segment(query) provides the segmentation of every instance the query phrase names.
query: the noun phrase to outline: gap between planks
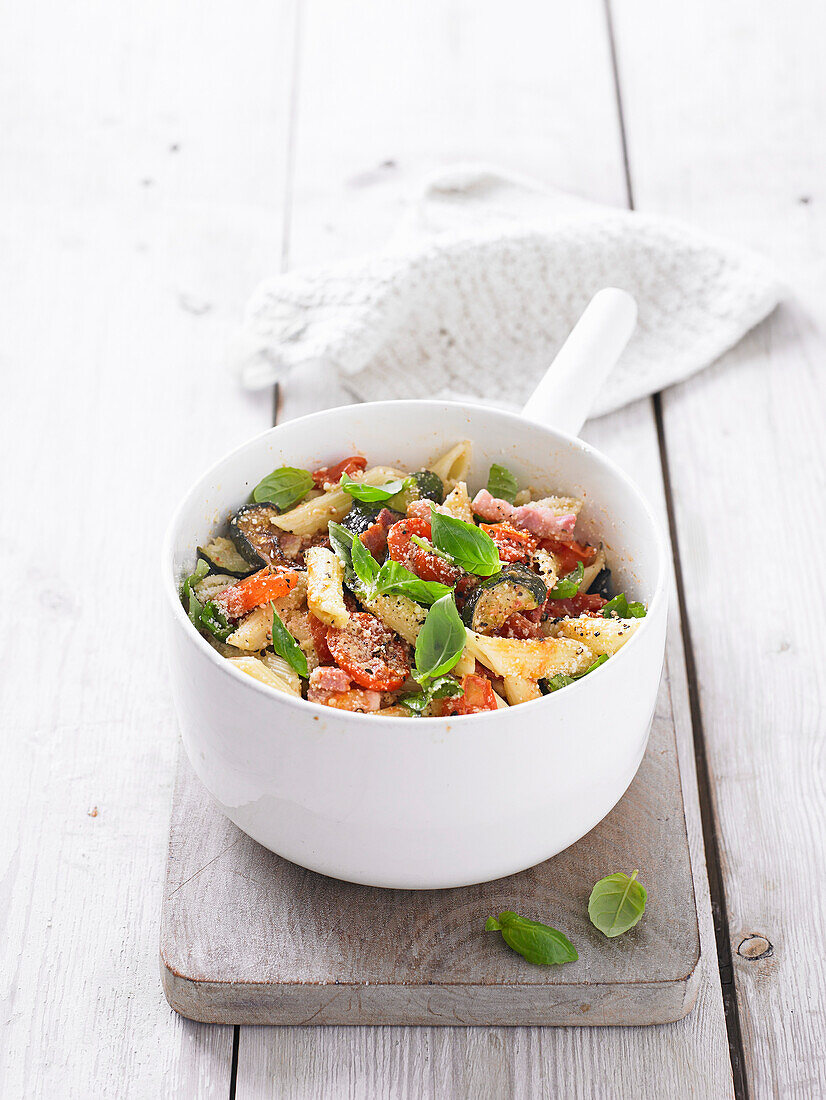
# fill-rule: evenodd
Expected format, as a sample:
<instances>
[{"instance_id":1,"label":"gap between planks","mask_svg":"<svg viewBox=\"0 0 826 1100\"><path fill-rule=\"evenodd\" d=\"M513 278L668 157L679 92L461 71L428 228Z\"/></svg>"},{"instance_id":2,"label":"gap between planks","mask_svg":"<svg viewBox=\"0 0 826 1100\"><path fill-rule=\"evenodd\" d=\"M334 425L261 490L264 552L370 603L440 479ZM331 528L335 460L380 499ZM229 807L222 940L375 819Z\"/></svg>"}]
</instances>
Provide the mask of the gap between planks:
<instances>
[{"instance_id":1,"label":"gap between planks","mask_svg":"<svg viewBox=\"0 0 826 1100\"><path fill-rule=\"evenodd\" d=\"M735 1097L747 1100L749 1092L745 1068L745 1053L733 969L730 929L711 786L710 772L705 744L705 735L699 701L696 664L681 564L681 558L660 391L651 397L656 428L673 561L683 646L701 821L718 963ZM611 0L603 0L616 102L628 208L635 210L634 194Z\"/></svg>"}]
</instances>

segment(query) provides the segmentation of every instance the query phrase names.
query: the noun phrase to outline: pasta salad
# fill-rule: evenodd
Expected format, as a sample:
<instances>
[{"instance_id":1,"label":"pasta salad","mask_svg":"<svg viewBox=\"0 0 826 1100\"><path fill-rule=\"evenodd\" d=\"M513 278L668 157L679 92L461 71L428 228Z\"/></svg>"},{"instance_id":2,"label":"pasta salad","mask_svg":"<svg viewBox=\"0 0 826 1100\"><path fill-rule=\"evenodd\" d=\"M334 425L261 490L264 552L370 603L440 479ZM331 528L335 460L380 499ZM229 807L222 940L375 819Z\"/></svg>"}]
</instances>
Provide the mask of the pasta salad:
<instances>
[{"instance_id":1,"label":"pasta salad","mask_svg":"<svg viewBox=\"0 0 826 1100\"><path fill-rule=\"evenodd\" d=\"M520 704L560 690L593 671L625 645L645 615L645 606L613 592L603 547L578 540L576 528L582 501L568 496L534 496L505 465L491 464L486 486L471 496L467 485L472 443L457 443L429 467L411 472L369 463L359 454L313 471L281 466L256 485L250 500L228 518L226 531L197 549L197 566L182 584L182 602L194 626L235 668L277 691L333 708L392 717L466 715Z\"/></svg>"}]
</instances>

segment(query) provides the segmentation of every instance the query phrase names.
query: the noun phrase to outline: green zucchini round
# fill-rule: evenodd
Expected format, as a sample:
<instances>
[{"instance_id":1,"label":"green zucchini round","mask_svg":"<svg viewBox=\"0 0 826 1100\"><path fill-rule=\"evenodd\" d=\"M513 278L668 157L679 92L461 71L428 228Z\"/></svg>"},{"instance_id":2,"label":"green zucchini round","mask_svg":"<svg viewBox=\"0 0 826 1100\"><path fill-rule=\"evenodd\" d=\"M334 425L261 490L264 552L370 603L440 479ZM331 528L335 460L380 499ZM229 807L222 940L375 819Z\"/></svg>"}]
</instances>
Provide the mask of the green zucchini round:
<instances>
[{"instance_id":1,"label":"green zucchini round","mask_svg":"<svg viewBox=\"0 0 826 1100\"><path fill-rule=\"evenodd\" d=\"M443 503L445 495L443 482L437 474L430 470L422 469L410 475L413 483L388 500L387 507L405 514L410 503L419 499L429 499L438 504Z\"/></svg>"},{"instance_id":2,"label":"green zucchini round","mask_svg":"<svg viewBox=\"0 0 826 1100\"><path fill-rule=\"evenodd\" d=\"M534 610L543 605L547 597L547 587L541 577L526 566L519 563L507 564L498 574L484 580L470 593L462 612L462 618L466 626L478 633L485 634L502 626L513 612Z\"/></svg>"},{"instance_id":3,"label":"green zucchini round","mask_svg":"<svg viewBox=\"0 0 826 1100\"><path fill-rule=\"evenodd\" d=\"M254 571L255 567L238 552L234 544L227 538L219 537L213 539L205 546L197 548L197 556L208 565L210 574L226 574L233 577L240 578L246 577Z\"/></svg>"}]
</instances>

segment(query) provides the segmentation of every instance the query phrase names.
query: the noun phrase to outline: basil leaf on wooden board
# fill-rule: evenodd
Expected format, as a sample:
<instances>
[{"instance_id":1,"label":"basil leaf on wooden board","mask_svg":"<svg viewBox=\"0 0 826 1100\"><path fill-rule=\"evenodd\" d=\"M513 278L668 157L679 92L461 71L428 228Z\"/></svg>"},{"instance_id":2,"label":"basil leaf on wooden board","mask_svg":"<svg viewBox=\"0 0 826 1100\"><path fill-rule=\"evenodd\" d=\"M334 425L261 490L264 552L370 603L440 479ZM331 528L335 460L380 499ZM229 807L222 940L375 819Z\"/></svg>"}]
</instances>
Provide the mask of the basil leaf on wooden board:
<instances>
[{"instance_id":1,"label":"basil leaf on wooden board","mask_svg":"<svg viewBox=\"0 0 826 1100\"><path fill-rule=\"evenodd\" d=\"M286 627L277 612L272 602L269 602L273 615L272 632L272 645L274 652L289 664L300 677L308 678L308 666L306 656L295 639Z\"/></svg>"},{"instance_id":2,"label":"basil leaf on wooden board","mask_svg":"<svg viewBox=\"0 0 826 1100\"><path fill-rule=\"evenodd\" d=\"M646 889L637 880L638 871L635 869L631 877L623 873L612 874L598 881L591 892L588 905L589 918L596 928L609 938L613 938L627 931L638 923L644 913L647 897Z\"/></svg>"},{"instance_id":3,"label":"basil leaf on wooden board","mask_svg":"<svg viewBox=\"0 0 826 1100\"><path fill-rule=\"evenodd\" d=\"M438 600L432 605L418 635L415 648L416 671L412 674L418 682L423 684L444 675L457 663L465 647L466 637L465 628L459 615L451 592Z\"/></svg>"},{"instance_id":4,"label":"basil leaf on wooden board","mask_svg":"<svg viewBox=\"0 0 826 1100\"><path fill-rule=\"evenodd\" d=\"M623 619L645 617L646 613L644 605L639 602L629 602L625 594L620 593L605 604L602 610L603 617L610 618L614 616Z\"/></svg>"},{"instance_id":5,"label":"basil leaf on wooden board","mask_svg":"<svg viewBox=\"0 0 826 1100\"><path fill-rule=\"evenodd\" d=\"M282 512L287 511L301 501L314 485L312 476L307 470L285 466L276 469L266 477L253 489L252 496L255 503L271 502Z\"/></svg>"},{"instance_id":6,"label":"basil leaf on wooden board","mask_svg":"<svg viewBox=\"0 0 826 1100\"><path fill-rule=\"evenodd\" d=\"M215 637L222 641L226 641L229 636L234 632L235 628L229 621L221 608L214 601L209 601L203 607L199 616L199 623Z\"/></svg>"},{"instance_id":7,"label":"basil leaf on wooden board","mask_svg":"<svg viewBox=\"0 0 826 1100\"><path fill-rule=\"evenodd\" d=\"M517 479L505 466L495 463L490 468L487 485L487 490L493 497L505 500L512 505L519 490Z\"/></svg>"},{"instance_id":8,"label":"basil leaf on wooden board","mask_svg":"<svg viewBox=\"0 0 826 1100\"><path fill-rule=\"evenodd\" d=\"M415 715L420 716L429 704L435 699L460 696L464 693L460 683L450 676L443 676L432 681L418 692L403 696L399 699L399 703L409 708Z\"/></svg>"},{"instance_id":9,"label":"basil leaf on wooden board","mask_svg":"<svg viewBox=\"0 0 826 1100\"><path fill-rule=\"evenodd\" d=\"M606 662L608 659L608 654L602 654L590 665L582 672L571 675L559 673L547 678L543 678L541 682L546 689L546 693L550 693L573 683L582 678Z\"/></svg>"},{"instance_id":10,"label":"basil leaf on wooden board","mask_svg":"<svg viewBox=\"0 0 826 1100\"><path fill-rule=\"evenodd\" d=\"M485 931L500 931L505 942L529 962L538 965L559 965L578 960L578 953L564 934L547 925L524 918L515 913L507 911L499 914L498 918L490 917L485 926Z\"/></svg>"},{"instance_id":11,"label":"basil leaf on wooden board","mask_svg":"<svg viewBox=\"0 0 826 1100\"><path fill-rule=\"evenodd\" d=\"M452 587L436 582L422 580L400 563L388 558L382 565L378 575L377 587L380 594L403 595L418 603L428 606L452 592Z\"/></svg>"},{"instance_id":12,"label":"basil leaf on wooden board","mask_svg":"<svg viewBox=\"0 0 826 1100\"><path fill-rule=\"evenodd\" d=\"M571 598L577 594L581 585L584 575L584 567L582 561L579 561L576 568L564 577L558 580L549 593L549 598L554 599L566 599Z\"/></svg>"},{"instance_id":13,"label":"basil leaf on wooden board","mask_svg":"<svg viewBox=\"0 0 826 1100\"><path fill-rule=\"evenodd\" d=\"M490 576L501 571L502 566L496 544L490 536L474 524L463 521L438 511L431 507L431 523L432 541L436 549L465 571L480 576Z\"/></svg>"},{"instance_id":14,"label":"basil leaf on wooden board","mask_svg":"<svg viewBox=\"0 0 826 1100\"><path fill-rule=\"evenodd\" d=\"M409 477L392 481L380 486L376 486L353 480L347 473L343 473L339 486L356 499L366 503L373 503L384 502L395 496L411 484L412 479Z\"/></svg>"}]
</instances>

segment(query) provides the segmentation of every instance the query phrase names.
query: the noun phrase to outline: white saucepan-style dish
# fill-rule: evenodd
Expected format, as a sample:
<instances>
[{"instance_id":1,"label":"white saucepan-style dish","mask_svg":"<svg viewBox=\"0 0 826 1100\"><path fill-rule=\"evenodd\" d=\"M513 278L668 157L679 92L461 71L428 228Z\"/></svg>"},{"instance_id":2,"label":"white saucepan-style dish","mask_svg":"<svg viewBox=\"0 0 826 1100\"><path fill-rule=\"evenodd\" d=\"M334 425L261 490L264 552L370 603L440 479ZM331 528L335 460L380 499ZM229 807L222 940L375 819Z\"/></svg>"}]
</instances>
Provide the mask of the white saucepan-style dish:
<instances>
[{"instance_id":1,"label":"white saucepan-style dish","mask_svg":"<svg viewBox=\"0 0 826 1100\"><path fill-rule=\"evenodd\" d=\"M325 875L373 886L414 889L455 887L499 878L545 861L587 833L612 809L631 783L645 751L662 669L667 613L668 558L659 528L639 490L615 464L575 436L599 385L629 338L637 313L632 299L614 288L596 296L522 415L485 407L436 401L391 401L330 409L271 428L221 460L189 491L171 521L162 562L172 688L186 751L197 775L225 813L243 831L280 856ZM621 651L582 680L541 699L497 711L447 718L386 718L336 710L279 693L235 669L190 624L179 597L181 580L193 569L195 547L216 531L266 473L282 464L312 469L354 452L401 469L418 469L465 437L474 443L469 485L484 486L490 462L505 463L524 484L584 499L577 532L603 544L616 589L647 605L647 616Z\"/></svg>"}]
</instances>

